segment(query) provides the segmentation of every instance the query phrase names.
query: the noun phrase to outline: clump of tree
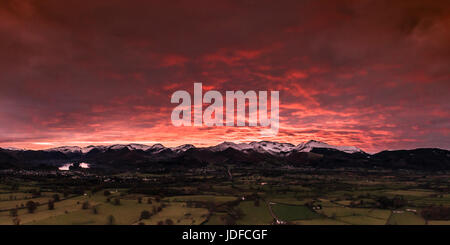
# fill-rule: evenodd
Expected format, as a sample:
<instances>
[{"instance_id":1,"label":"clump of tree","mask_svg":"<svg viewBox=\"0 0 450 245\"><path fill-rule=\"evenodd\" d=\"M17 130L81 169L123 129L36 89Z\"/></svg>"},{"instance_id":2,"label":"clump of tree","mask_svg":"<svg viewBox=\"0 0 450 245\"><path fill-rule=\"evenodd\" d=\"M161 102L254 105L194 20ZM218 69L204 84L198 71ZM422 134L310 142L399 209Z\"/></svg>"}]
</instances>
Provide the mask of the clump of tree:
<instances>
[{"instance_id":1,"label":"clump of tree","mask_svg":"<svg viewBox=\"0 0 450 245\"><path fill-rule=\"evenodd\" d=\"M161 206L157 206L159 207L154 206L153 209L153 214L156 214L162 211L163 207Z\"/></svg>"},{"instance_id":2,"label":"clump of tree","mask_svg":"<svg viewBox=\"0 0 450 245\"><path fill-rule=\"evenodd\" d=\"M382 209L397 209L403 207L407 204L407 201L401 196L397 196L393 198L389 198L384 196L382 196L377 199L377 205Z\"/></svg>"},{"instance_id":3,"label":"clump of tree","mask_svg":"<svg viewBox=\"0 0 450 245\"><path fill-rule=\"evenodd\" d=\"M115 219L113 215L109 215L107 218L107 225L114 225L115 223Z\"/></svg>"},{"instance_id":4,"label":"clump of tree","mask_svg":"<svg viewBox=\"0 0 450 245\"><path fill-rule=\"evenodd\" d=\"M83 210L86 210L90 208L90 203L88 201L84 201L86 202L83 202L82 207Z\"/></svg>"},{"instance_id":5,"label":"clump of tree","mask_svg":"<svg viewBox=\"0 0 450 245\"><path fill-rule=\"evenodd\" d=\"M60 200L60 196L57 194L55 194L51 197L53 197L54 202L59 202Z\"/></svg>"},{"instance_id":6,"label":"clump of tree","mask_svg":"<svg viewBox=\"0 0 450 245\"><path fill-rule=\"evenodd\" d=\"M430 207L429 207L422 209L421 214L424 219L429 220L450 220L450 207L438 206L432 206Z\"/></svg>"},{"instance_id":7,"label":"clump of tree","mask_svg":"<svg viewBox=\"0 0 450 245\"><path fill-rule=\"evenodd\" d=\"M113 204L117 206L121 204L120 198L115 198Z\"/></svg>"},{"instance_id":8,"label":"clump of tree","mask_svg":"<svg viewBox=\"0 0 450 245\"><path fill-rule=\"evenodd\" d=\"M152 215L149 211L145 210L144 210L141 212L140 219L150 219Z\"/></svg>"},{"instance_id":9,"label":"clump of tree","mask_svg":"<svg viewBox=\"0 0 450 245\"><path fill-rule=\"evenodd\" d=\"M54 210L54 200L49 200L48 203L48 210Z\"/></svg>"},{"instance_id":10,"label":"clump of tree","mask_svg":"<svg viewBox=\"0 0 450 245\"><path fill-rule=\"evenodd\" d=\"M12 221L13 223L13 225L20 225L21 221L19 217L14 217Z\"/></svg>"},{"instance_id":11,"label":"clump of tree","mask_svg":"<svg viewBox=\"0 0 450 245\"><path fill-rule=\"evenodd\" d=\"M30 200L30 202L29 200L26 204L26 207L29 213L34 213L37 208L37 206L38 206L36 202Z\"/></svg>"}]
</instances>

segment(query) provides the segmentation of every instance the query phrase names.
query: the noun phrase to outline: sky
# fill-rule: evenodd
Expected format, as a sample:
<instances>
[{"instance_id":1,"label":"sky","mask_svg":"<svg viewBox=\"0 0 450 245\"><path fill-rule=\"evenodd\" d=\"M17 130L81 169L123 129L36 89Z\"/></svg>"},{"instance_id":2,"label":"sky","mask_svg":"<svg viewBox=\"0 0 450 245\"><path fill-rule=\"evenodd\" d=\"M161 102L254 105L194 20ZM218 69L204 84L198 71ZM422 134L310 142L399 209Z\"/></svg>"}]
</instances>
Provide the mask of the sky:
<instances>
[{"instance_id":1,"label":"sky","mask_svg":"<svg viewBox=\"0 0 450 245\"><path fill-rule=\"evenodd\" d=\"M0 147L40 149L66 145L100 145L133 142L147 144L161 143L169 147L187 143L199 146L213 145L225 141L243 142L269 140L296 144L313 139L331 144L356 146L368 152L426 147L450 148L450 1L386 1L382 0L332 1L206 1L138 1L2 0L0 6ZM261 137L259 127L173 127L169 117L176 104L169 103L172 93L178 90L193 91L193 82L201 82L205 91L212 89L223 92L230 90L280 91L280 130L275 137Z\"/></svg>"}]
</instances>

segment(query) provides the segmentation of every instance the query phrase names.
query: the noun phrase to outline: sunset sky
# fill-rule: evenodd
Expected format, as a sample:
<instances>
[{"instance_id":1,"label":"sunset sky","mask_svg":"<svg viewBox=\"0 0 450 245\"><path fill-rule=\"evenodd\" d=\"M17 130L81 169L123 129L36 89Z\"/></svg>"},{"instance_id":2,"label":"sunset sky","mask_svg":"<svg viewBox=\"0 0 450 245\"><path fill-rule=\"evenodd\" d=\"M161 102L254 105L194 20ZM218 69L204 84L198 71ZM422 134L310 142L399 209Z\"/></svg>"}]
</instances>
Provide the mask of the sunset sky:
<instances>
[{"instance_id":1,"label":"sunset sky","mask_svg":"<svg viewBox=\"0 0 450 245\"><path fill-rule=\"evenodd\" d=\"M147 144L161 143L169 147L187 143L199 146L213 145L225 141L243 142L269 140L296 144L312 139L338 145L353 145L369 152L391 149L408 149L422 147L450 148L450 1L363 1L210 1L157 1L1 0L0 5L0 147L12 147L38 149L67 145L100 145L133 142ZM280 90L280 130L276 137L262 138L258 127L173 127L169 118L175 105L170 103L171 93L181 89L193 92L193 82L203 82L204 90L214 89L224 93L228 90Z\"/></svg>"}]
</instances>

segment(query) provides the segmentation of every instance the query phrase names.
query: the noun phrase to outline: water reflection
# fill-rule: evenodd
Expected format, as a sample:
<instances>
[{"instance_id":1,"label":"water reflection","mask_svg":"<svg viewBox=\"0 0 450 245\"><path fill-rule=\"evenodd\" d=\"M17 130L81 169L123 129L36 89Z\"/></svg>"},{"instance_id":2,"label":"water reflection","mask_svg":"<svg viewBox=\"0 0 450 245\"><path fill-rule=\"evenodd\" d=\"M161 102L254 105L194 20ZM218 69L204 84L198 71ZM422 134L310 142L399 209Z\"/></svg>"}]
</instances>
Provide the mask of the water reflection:
<instances>
[{"instance_id":1,"label":"water reflection","mask_svg":"<svg viewBox=\"0 0 450 245\"><path fill-rule=\"evenodd\" d=\"M64 171L68 171L70 167L74 165L73 163L68 163L66 164L65 164L58 168L60 170ZM88 163L83 162L79 164L80 168L84 168L86 169L90 168L90 164Z\"/></svg>"}]
</instances>

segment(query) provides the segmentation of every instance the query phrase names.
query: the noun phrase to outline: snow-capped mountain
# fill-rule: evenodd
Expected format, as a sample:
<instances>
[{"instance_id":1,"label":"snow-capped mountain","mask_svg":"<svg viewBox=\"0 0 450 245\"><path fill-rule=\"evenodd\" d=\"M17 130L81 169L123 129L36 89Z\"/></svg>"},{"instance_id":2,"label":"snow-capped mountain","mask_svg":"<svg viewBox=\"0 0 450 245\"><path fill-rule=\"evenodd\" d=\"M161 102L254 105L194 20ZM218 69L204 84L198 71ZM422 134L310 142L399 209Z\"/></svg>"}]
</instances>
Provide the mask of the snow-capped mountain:
<instances>
[{"instance_id":1,"label":"snow-capped mountain","mask_svg":"<svg viewBox=\"0 0 450 245\"><path fill-rule=\"evenodd\" d=\"M64 164L83 161L98 169L114 168L118 170L147 169L153 170L157 169L172 168L178 166L182 168L193 168L204 167L210 164L217 166L222 164L229 165L250 166L254 164L258 166L271 166L275 167L284 166L324 168L347 167L366 167L370 168L377 167L416 169L450 169L450 151L432 148L426 148L410 150L383 151L375 154L369 155L358 148L353 146L336 146L317 141L309 141L297 145L266 141L259 142L239 143L224 142L215 146L197 148L192 145L182 145L174 147L166 147L160 144L155 144L151 146L136 144L101 146L88 146L84 147L72 146L60 147L36 151L28 150L0 149L0 169L29 167L52 166L59 163Z\"/></svg>"},{"instance_id":2,"label":"snow-capped mountain","mask_svg":"<svg viewBox=\"0 0 450 245\"><path fill-rule=\"evenodd\" d=\"M312 140L309 141L304 143L302 143L295 147L295 150L301 152L310 152L312 149L317 148L322 148L333 149L347 153L352 153L363 152L362 150L356 147L352 146L338 146L330 145L326 143L318 141Z\"/></svg>"},{"instance_id":3,"label":"snow-capped mountain","mask_svg":"<svg viewBox=\"0 0 450 245\"><path fill-rule=\"evenodd\" d=\"M72 146L65 146L53 148L51 148L43 151L52 152L59 152L67 154L70 153L80 153L85 154L89 152L94 149L96 149L103 152L109 149L114 150L120 150L126 148L132 151L133 150L141 150L145 151L151 148L151 146L144 145L140 144L130 144L126 145L120 144L114 144L116 145L105 146L101 145L95 146L92 145L84 147Z\"/></svg>"},{"instance_id":4,"label":"snow-capped mountain","mask_svg":"<svg viewBox=\"0 0 450 245\"><path fill-rule=\"evenodd\" d=\"M110 145L109 149L118 150L120 150L126 148L130 150L141 150L145 151L151 148L151 146L140 144L130 144L126 145L119 144L111 146Z\"/></svg>"},{"instance_id":5,"label":"snow-capped mountain","mask_svg":"<svg viewBox=\"0 0 450 245\"><path fill-rule=\"evenodd\" d=\"M209 147L207 149L212 151L215 152L223 151L229 148L231 148L239 151L243 151L248 150L253 148L248 144L244 143L238 143L228 142L224 142L215 146Z\"/></svg>"},{"instance_id":6,"label":"snow-capped mountain","mask_svg":"<svg viewBox=\"0 0 450 245\"><path fill-rule=\"evenodd\" d=\"M26 151L26 149L13 147L0 147L0 149L11 151Z\"/></svg>"},{"instance_id":7,"label":"snow-capped mountain","mask_svg":"<svg viewBox=\"0 0 450 245\"><path fill-rule=\"evenodd\" d=\"M160 153L161 152L167 149L164 145L157 143L159 144L155 144L148 148L146 151L150 152L154 154Z\"/></svg>"},{"instance_id":8,"label":"snow-capped mountain","mask_svg":"<svg viewBox=\"0 0 450 245\"><path fill-rule=\"evenodd\" d=\"M330 145L326 143L313 140L302 143L296 146L289 143L282 143L266 141L243 143L224 142L215 146L208 147L199 149L205 149L214 152L219 152L224 151L230 148L239 151L246 153L253 151L260 153L266 153L277 156L286 156L295 151L298 152L309 152L315 148L323 148L332 149L348 153L364 152L360 149L353 146L338 146ZM120 150L126 148L131 151L140 150L154 154L156 154L166 150L170 150L175 153L179 154L196 147L190 144L187 144L169 148L161 144L155 144L151 146L140 144L115 144L117 145L105 146L89 146L85 147L71 146L66 146L48 149L44 151L54 152L57 151L65 154L72 153L78 153L85 154L94 149L100 150L102 152L109 150Z\"/></svg>"},{"instance_id":9,"label":"snow-capped mountain","mask_svg":"<svg viewBox=\"0 0 450 245\"><path fill-rule=\"evenodd\" d=\"M53 148L47 149L43 151L52 152L59 152L67 154L70 153L82 153L82 148L77 146L64 146L60 147Z\"/></svg>"},{"instance_id":10,"label":"snow-capped mountain","mask_svg":"<svg viewBox=\"0 0 450 245\"><path fill-rule=\"evenodd\" d=\"M104 145L97 146L89 145L91 146L83 147L81 150L82 153L85 154L89 152L94 149L96 149L102 152L106 151L108 148L108 146L102 146Z\"/></svg>"},{"instance_id":11,"label":"snow-capped mountain","mask_svg":"<svg viewBox=\"0 0 450 245\"><path fill-rule=\"evenodd\" d=\"M173 152L178 153L184 152L192 148L195 148L195 146L191 144L185 144L183 145L182 145L175 147L170 148Z\"/></svg>"},{"instance_id":12,"label":"snow-capped mountain","mask_svg":"<svg viewBox=\"0 0 450 245\"><path fill-rule=\"evenodd\" d=\"M273 155L277 155L282 153L287 154L292 151L295 147L293 144L287 143L281 143L266 141L263 141L259 142L253 142L249 143L250 147L251 145L254 151L261 153L268 153Z\"/></svg>"},{"instance_id":13,"label":"snow-capped mountain","mask_svg":"<svg viewBox=\"0 0 450 245\"><path fill-rule=\"evenodd\" d=\"M274 155L281 153L287 153L293 150L295 146L291 144L287 143L282 143L266 141L260 141L262 142L241 143L237 144L232 142L224 142L218 145L207 148L215 152L219 151L223 151L230 148L240 151L247 152L251 150L255 151L259 153L268 153Z\"/></svg>"},{"instance_id":14,"label":"snow-capped mountain","mask_svg":"<svg viewBox=\"0 0 450 245\"><path fill-rule=\"evenodd\" d=\"M272 155L288 155L294 151L301 152L309 152L315 148L322 148L333 149L347 153L363 152L362 150L356 147L352 146L338 146L330 145L326 143L312 140L302 143L296 146L292 144L288 143L282 143L267 141L256 142L246 143L241 143L237 144L232 142L224 142L218 145L212 147L206 148L215 152L219 151L223 151L229 148L244 152L251 150L255 151L259 153L268 153Z\"/></svg>"}]
</instances>

